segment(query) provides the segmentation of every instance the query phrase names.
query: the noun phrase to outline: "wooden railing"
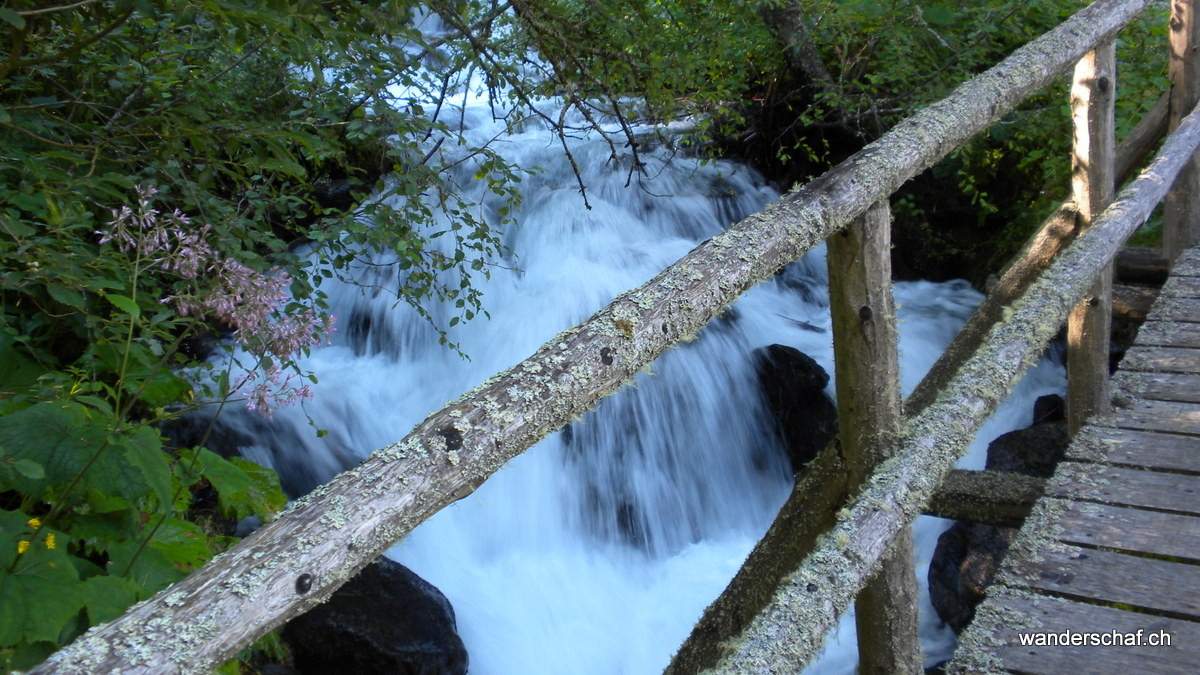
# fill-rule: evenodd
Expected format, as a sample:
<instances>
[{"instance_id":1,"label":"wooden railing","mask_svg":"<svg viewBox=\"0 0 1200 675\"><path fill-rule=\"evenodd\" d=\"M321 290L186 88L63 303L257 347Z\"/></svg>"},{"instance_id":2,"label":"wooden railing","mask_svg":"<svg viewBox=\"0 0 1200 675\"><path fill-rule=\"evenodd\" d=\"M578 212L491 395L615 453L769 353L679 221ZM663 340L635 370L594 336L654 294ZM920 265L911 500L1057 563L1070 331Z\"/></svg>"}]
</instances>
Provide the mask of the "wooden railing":
<instances>
[{"instance_id":1,"label":"wooden railing","mask_svg":"<svg viewBox=\"0 0 1200 675\"><path fill-rule=\"evenodd\" d=\"M1149 168L1104 211L1111 167L1111 40L1151 0L1100 0L941 101L919 112L829 172L700 245L640 288L621 295L589 320L555 337L529 358L434 413L402 439L293 504L283 515L182 581L81 637L32 672L170 672L213 669L253 640L315 605L436 511L471 492L504 463L613 392L675 342L691 336L747 289L829 238L842 454L831 447L814 461L773 525L724 594L710 608L668 670L797 671L815 654L836 619L858 596L864 672L920 672L908 526L930 501L981 425L1084 297L1083 326L1102 323L1103 288L1094 286L1126 237L1144 221L1200 144L1200 113L1178 114L1196 101L1171 99L1175 130ZM1076 140L1076 198L1087 231L1048 263L1036 255L1008 277L1011 306L989 309L1003 320L965 340L978 343L943 361L900 411L889 258L887 201L894 191L1082 60L1076 71ZM1107 373L1094 364L1071 370L1072 399L1082 413L1103 408ZM1194 215L1200 192L1195 172L1170 200L1175 208ZM1106 329L1084 327L1075 350L1107 355ZM1184 217L1167 238L1176 251L1195 241L1195 217ZM1173 32L1193 34L1192 0L1177 0ZM1179 42L1181 56L1195 53L1196 40ZM1196 79L1189 64L1178 77ZM1177 95L1200 88L1176 86Z\"/></svg>"}]
</instances>

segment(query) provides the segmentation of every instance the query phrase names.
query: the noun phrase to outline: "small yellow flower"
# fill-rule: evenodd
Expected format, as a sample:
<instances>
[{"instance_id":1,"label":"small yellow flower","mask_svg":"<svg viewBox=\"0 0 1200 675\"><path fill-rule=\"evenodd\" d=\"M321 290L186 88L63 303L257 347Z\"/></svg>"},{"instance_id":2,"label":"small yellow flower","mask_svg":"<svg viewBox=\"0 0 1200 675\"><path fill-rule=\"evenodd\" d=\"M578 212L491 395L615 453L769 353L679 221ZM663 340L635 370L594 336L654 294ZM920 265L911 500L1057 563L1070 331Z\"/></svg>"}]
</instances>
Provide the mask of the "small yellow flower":
<instances>
[{"instance_id":1,"label":"small yellow flower","mask_svg":"<svg viewBox=\"0 0 1200 675\"><path fill-rule=\"evenodd\" d=\"M41 528L41 520L35 517L30 519L27 523L29 527L36 528Z\"/></svg>"},{"instance_id":2,"label":"small yellow flower","mask_svg":"<svg viewBox=\"0 0 1200 675\"><path fill-rule=\"evenodd\" d=\"M56 541L54 533L47 533L45 540L45 544L47 548L53 550L56 546Z\"/></svg>"},{"instance_id":3,"label":"small yellow flower","mask_svg":"<svg viewBox=\"0 0 1200 675\"><path fill-rule=\"evenodd\" d=\"M23 554L29 549L30 541L20 540L17 547L18 551L18 554Z\"/></svg>"}]
</instances>

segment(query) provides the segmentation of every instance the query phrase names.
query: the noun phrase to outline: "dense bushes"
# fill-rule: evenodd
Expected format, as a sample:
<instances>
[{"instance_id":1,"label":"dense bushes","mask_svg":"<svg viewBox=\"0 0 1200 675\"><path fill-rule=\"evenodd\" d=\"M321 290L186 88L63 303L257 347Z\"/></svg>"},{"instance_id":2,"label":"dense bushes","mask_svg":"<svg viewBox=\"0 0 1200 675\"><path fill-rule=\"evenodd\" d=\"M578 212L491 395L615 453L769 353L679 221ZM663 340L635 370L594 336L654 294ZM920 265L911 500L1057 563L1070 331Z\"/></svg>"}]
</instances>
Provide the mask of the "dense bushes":
<instances>
[{"instance_id":1,"label":"dense bushes","mask_svg":"<svg viewBox=\"0 0 1200 675\"><path fill-rule=\"evenodd\" d=\"M477 171L487 194L511 207L517 174L485 147L437 151L459 140L446 124L420 108L444 83L419 70L411 3L351 3L212 0L128 0L46 3L18 0L0 9L0 456L0 666L26 668L92 624L120 615L126 606L183 576L231 543L232 524L251 515L268 520L284 503L275 474L238 458L224 459L200 447L164 447L159 425L201 406L246 405L263 413L304 396L308 383L294 359L331 329L310 264L289 251L298 240L311 243L327 277L348 270L360 255L387 249L408 271L396 298L419 305L428 296L452 300L466 319L481 307L470 276L485 272L499 241L470 207L478 199L440 189L443 171L452 165ZM317 199L332 186L419 198L365 203L347 199L334 211ZM211 363L204 358L215 348L233 357ZM438 225L447 243L430 245Z\"/></svg>"}]
</instances>

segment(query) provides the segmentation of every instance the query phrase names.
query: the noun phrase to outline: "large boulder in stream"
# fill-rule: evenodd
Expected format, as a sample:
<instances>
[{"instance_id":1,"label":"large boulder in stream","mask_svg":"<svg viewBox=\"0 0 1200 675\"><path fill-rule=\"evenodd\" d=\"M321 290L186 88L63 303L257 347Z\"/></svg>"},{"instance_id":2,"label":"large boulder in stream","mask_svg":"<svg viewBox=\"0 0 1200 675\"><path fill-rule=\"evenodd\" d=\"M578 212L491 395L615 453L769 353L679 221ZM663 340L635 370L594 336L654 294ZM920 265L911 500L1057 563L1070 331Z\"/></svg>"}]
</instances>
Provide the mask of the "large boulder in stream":
<instances>
[{"instance_id":1,"label":"large boulder in stream","mask_svg":"<svg viewBox=\"0 0 1200 675\"><path fill-rule=\"evenodd\" d=\"M449 602L439 590L405 567L386 558L380 558L343 586L325 603L291 621L283 630L283 635L295 658L295 669L303 675L353 674L458 675L467 673L468 654L457 632L454 612Z\"/></svg>"},{"instance_id":2,"label":"large boulder in stream","mask_svg":"<svg viewBox=\"0 0 1200 675\"><path fill-rule=\"evenodd\" d=\"M774 344L757 350L753 354L760 385L769 409L776 420L779 432L786 447L793 471L798 473L838 434L836 407L825 392L830 376L814 359L794 348L784 345Z\"/></svg>"},{"instance_id":3,"label":"large boulder in stream","mask_svg":"<svg viewBox=\"0 0 1200 675\"><path fill-rule=\"evenodd\" d=\"M931 602L938 614L956 633L960 633L973 618L976 606L986 597L987 590L1017 533L1017 529L986 524L959 521L941 535L930 564L928 577ZM1051 475L1070 442L1062 412L1061 397L1042 397L1035 406L1035 426L1001 435L989 445L986 466L988 470L1007 471L1045 478Z\"/></svg>"}]
</instances>

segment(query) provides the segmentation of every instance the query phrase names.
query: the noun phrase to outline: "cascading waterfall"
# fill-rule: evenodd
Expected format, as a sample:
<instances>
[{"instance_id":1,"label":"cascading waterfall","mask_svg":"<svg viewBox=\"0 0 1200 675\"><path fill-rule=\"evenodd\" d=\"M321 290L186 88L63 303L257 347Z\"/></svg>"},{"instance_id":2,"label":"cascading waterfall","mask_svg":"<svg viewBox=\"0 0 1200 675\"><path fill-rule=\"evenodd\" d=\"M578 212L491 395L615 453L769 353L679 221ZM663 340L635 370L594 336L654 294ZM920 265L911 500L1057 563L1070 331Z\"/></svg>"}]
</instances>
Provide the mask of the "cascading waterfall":
<instances>
[{"instance_id":1,"label":"cascading waterfall","mask_svg":"<svg viewBox=\"0 0 1200 675\"><path fill-rule=\"evenodd\" d=\"M670 351L627 388L510 463L472 495L437 514L387 553L439 587L454 605L474 674L659 673L709 602L723 589L785 498L790 484L782 450L759 391L750 352L773 342L794 346L834 372L823 257L819 249L752 290L689 343ZM340 331L300 365L320 377L312 400L265 421L248 414L224 414L222 428L249 458L274 467L294 486L310 487L406 434L417 421L490 375L519 361L558 332L583 320L624 290L637 286L723 227L760 208L776 196L751 169L724 161L702 164L664 149L642 149L650 180L626 185L627 171L606 161L609 147L597 138L570 141L593 209L585 209L571 168L548 130L529 125L520 133L503 135L491 146L517 166L543 168L524 183L525 200L517 224L504 233L513 255L480 282L489 315L449 329L469 361L440 345L428 322L380 288L397 287L399 270L382 258L356 272L364 285L325 284ZM910 391L981 298L966 283L897 283L903 388ZM980 435L986 439L1030 423L1032 397L1062 390L1062 368L1046 362L1036 368ZM848 616L812 672L853 672L856 659L852 624ZM924 600L923 629L930 660L946 657L953 639ZM923 517L916 526L921 581L942 522ZM501 131L483 107L463 111L469 132L487 140ZM453 178L467 192L481 189L469 171ZM431 306L432 317L443 325L451 309ZM972 469L984 461L976 448ZM311 425L329 432L318 438Z\"/></svg>"}]
</instances>

